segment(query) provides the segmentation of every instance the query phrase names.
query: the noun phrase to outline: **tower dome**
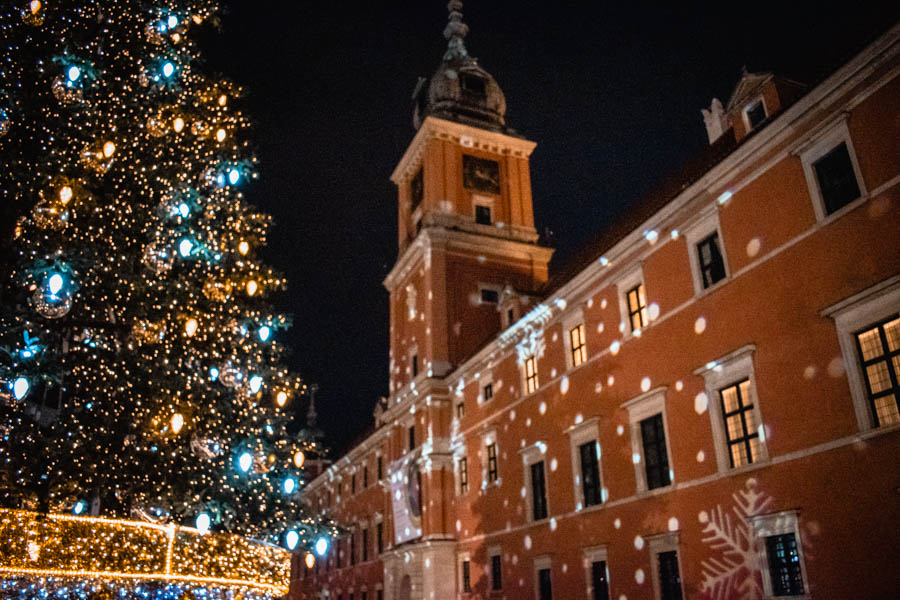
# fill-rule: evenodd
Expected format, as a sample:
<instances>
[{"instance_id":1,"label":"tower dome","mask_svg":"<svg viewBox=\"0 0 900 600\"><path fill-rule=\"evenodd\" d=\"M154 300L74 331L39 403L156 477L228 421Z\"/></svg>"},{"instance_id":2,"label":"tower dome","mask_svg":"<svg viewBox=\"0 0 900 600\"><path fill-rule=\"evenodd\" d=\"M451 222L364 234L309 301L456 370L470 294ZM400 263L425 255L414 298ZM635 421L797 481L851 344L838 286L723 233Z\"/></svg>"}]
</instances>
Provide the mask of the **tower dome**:
<instances>
[{"instance_id":1,"label":"tower dome","mask_svg":"<svg viewBox=\"0 0 900 600\"><path fill-rule=\"evenodd\" d=\"M504 95L493 76L479 65L477 59L469 55L464 44L464 39L468 32L468 27L463 21L462 0L452 0L448 3L449 21L443 33L449 44L440 65L429 81L421 77L413 93L414 107L413 123L417 130L426 117L431 116L497 131L508 131L505 123L506 103Z\"/></svg>"}]
</instances>

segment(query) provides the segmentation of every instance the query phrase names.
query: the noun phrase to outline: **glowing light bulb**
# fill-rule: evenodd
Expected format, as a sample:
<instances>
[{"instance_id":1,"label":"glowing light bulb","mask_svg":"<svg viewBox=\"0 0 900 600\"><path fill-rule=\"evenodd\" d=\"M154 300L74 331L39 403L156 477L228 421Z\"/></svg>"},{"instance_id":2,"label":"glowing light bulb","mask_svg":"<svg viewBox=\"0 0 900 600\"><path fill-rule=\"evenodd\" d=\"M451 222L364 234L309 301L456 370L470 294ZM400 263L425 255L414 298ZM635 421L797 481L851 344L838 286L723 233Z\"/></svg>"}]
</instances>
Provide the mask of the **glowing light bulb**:
<instances>
[{"instance_id":1,"label":"glowing light bulb","mask_svg":"<svg viewBox=\"0 0 900 600\"><path fill-rule=\"evenodd\" d=\"M246 473L250 468L254 459L250 453L245 451L239 456L238 463L241 470Z\"/></svg>"},{"instance_id":2,"label":"glowing light bulb","mask_svg":"<svg viewBox=\"0 0 900 600\"><path fill-rule=\"evenodd\" d=\"M184 416L180 413L175 413L171 418L171 425L173 433L178 434L183 427L184 423Z\"/></svg>"},{"instance_id":3,"label":"glowing light bulb","mask_svg":"<svg viewBox=\"0 0 900 600\"><path fill-rule=\"evenodd\" d=\"M296 481L293 477L289 477L284 480L283 487L285 494L291 494L295 490L296 486Z\"/></svg>"},{"instance_id":4,"label":"glowing light bulb","mask_svg":"<svg viewBox=\"0 0 900 600\"><path fill-rule=\"evenodd\" d=\"M286 538L285 537L286 544L289 550L293 550L299 542L299 533L294 530L287 531Z\"/></svg>"},{"instance_id":5,"label":"glowing light bulb","mask_svg":"<svg viewBox=\"0 0 900 600\"><path fill-rule=\"evenodd\" d=\"M103 151L103 155L107 158L109 158L115 153L116 147L114 143L110 141L104 143L102 151Z\"/></svg>"},{"instance_id":6,"label":"glowing light bulb","mask_svg":"<svg viewBox=\"0 0 900 600\"><path fill-rule=\"evenodd\" d=\"M210 379L211 381L215 381L218 379L219 375L219 371L217 368L213 367L209 370Z\"/></svg>"},{"instance_id":7,"label":"glowing light bulb","mask_svg":"<svg viewBox=\"0 0 900 600\"><path fill-rule=\"evenodd\" d=\"M67 71L67 76L71 83L78 80L81 74L81 69L76 66L71 66Z\"/></svg>"},{"instance_id":8,"label":"glowing light bulb","mask_svg":"<svg viewBox=\"0 0 900 600\"><path fill-rule=\"evenodd\" d=\"M302 468L305 462L305 454L301 451L297 451L293 457L293 462L297 468Z\"/></svg>"},{"instance_id":9,"label":"glowing light bulb","mask_svg":"<svg viewBox=\"0 0 900 600\"><path fill-rule=\"evenodd\" d=\"M320 557L325 555L328 549L329 544L328 539L324 537L321 537L317 539L314 547L315 551Z\"/></svg>"},{"instance_id":10,"label":"glowing light bulb","mask_svg":"<svg viewBox=\"0 0 900 600\"><path fill-rule=\"evenodd\" d=\"M250 378L249 383L249 388L252 394L257 394L260 390L262 386L263 382L263 378L259 375L255 375Z\"/></svg>"},{"instance_id":11,"label":"glowing light bulb","mask_svg":"<svg viewBox=\"0 0 900 600\"><path fill-rule=\"evenodd\" d=\"M63 278L60 274L56 273L49 278L48 283L48 290L50 294L56 296L61 290L63 286L64 282Z\"/></svg>"},{"instance_id":12,"label":"glowing light bulb","mask_svg":"<svg viewBox=\"0 0 900 600\"><path fill-rule=\"evenodd\" d=\"M83 513L87 507L86 503L82 500L78 500L75 504L73 508L73 514L78 515Z\"/></svg>"},{"instance_id":13,"label":"glowing light bulb","mask_svg":"<svg viewBox=\"0 0 900 600\"><path fill-rule=\"evenodd\" d=\"M187 203L183 202L179 204L178 209L179 214L184 218L188 217L190 213L190 207Z\"/></svg>"},{"instance_id":14,"label":"glowing light bulb","mask_svg":"<svg viewBox=\"0 0 900 600\"><path fill-rule=\"evenodd\" d=\"M230 184L235 185L239 182L241 175L239 169L234 169L229 170L227 176L228 180Z\"/></svg>"},{"instance_id":15,"label":"glowing light bulb","mask_svg":"<svg viewBox=\"0 0 900 600\"><path fill-rule=\"evenodd\" d=\"M188 337L192 337L196 332L198 328L198 323L196 319L192 318L186 322L185 327L185 332Z\"/></svg>"},{"instance_id":16,"label":"glowing light bulb","mask_svg":"<svg viewBox=\"0 0 900 600\"><path fill-rule=\"evenodd\" d=\"M204 512L199 514L196 518L195 525L200 534L201 535L205 535L209 530L211 523L210 515Z\"/></svg>"},{"instance_id":17,"label":"glowing light bulb","mask_svg":"<svg viewBox=\"0 0 900 600\"><path fill-rule=\"evenodd\" d=\"M61 188L59 192L59 196L60 200L64 205L71 201L73 195L73 191L70 186L66 185Z\"/></svg>"},{"instance_id":18,"label":"glowing light bulb","mask_svg":"<svg viewBox=\"0 0 900 600\"><path fill-rule=\"evenodd\" d=\"M16 400L20 400L25 397L28 393L30 389L30 382L24 377L19 377L14 380L12 387L14 397Z\"/></svg>"},{"instance_id":19,"label":"glowing light bulb","mask_svg":"<svg viewBox=\"0 0 900 600\"><path fill-rule=\"evenodd\" d=\"M222 142L226 139L227 135L227 133L225 129L218 129L216 134L216 138L218 142Z\"/></svg>"},{"instance_id":20,"label":"glowing light bulb","mask_svg":"<svg viewBox=\"0 0 900 600\"><path fill-rule=\"evenodd\" d=\"M176 133L182 131L184 127L185 123L183 119L181 117L177 117L174 121L173 124L173 128Z\"/></svg>"},{"instance_id":21,"label":"glowing light bulb","mask_svg":"<svg viewBox=\"0 0 900 600\"><path fill-rule=\"evenodd\" d=\"M258 330L258 338L263 342L267 342L271 335L271 328L268 326L261 326Z\"/></svg>"},{"instance_id":22,"label":"glowing light bulb","mask_svg":"<svg viewBox=\"0 0 900 600\"><path fill-rule=\"evenodd\" d=\"M243 240L239 243L238 248L238 250L241 255L246 255L249 251L250 247L248 242Z\"/></svg>"},{"instance_id":23,"label":"glowing light bulb","mask_svg":"<svg viewBox=\"0 0 900 600\"><path fill-rule=\"evenodd\" d=\"M246 285L246 289L249 296L254 296L258 289L258 283L254 280L250 280Z\"/></svg>"},{"instance_id":24,"label":"glowing light bulb","mask_svg":"<svg viewBox=\"0 0 900 600\"><path fill-rule=\"evenodd\" d=\"M30 9L33 14L35 14L41 10L42 4L39 0L32 0L30 3Z\"/></svg>"},{"instance_id":25,"label":"glowing light bulb","mask_svg":"<svg viewBox=\"0 0 900 600\"><path fill-rule=\"evenodd\" d=\"M311 553L307 553L305 557L305 563L307 567L307 568L311 569L314 567L315 563L315 556Z\"/></svg>"},{"instance_id":26,"label":"glowing light bulb","mask_svg":"<svg viewBox=\"0 0 900 600\"><path fill-rule=\"evenodd\" d=\"M276 402L279 407L283 407L286 403L288 398L287 393L283 391L279 391L276 397Z\"/></svg>"},{"instance_id":27,"label":"glowing light bulb","mask_svg":"<svg viewBox=\"0 0 900 600\"><path fill-rule=\"evenodd\" d=\"M180 255L185 258L191 255L193 248L193 242L187 239L183 239L178 245Z\"/></svg>"},{"instance_id":28,"label":"glowing light bulb","mask_svg":"<svg viewBox=\"0 0 900 600\"><path fill-rule=\"evenodd\" d=\"M166 61L162 66L162 72L165 77L169 78L174 74L175 68L172 62Z\"/></svg>"},{"instance_id":29,"label":"glowing light bulb","mask_svg":"<svg viewBox=\"0 0 900 600\"><path fill-rule=\"evenodd\" d=\"M167 24L169 28L175 28L178 24L178 20L176 16L172 15L170 15L167 20Z\"/></svg>"},{"instance_id":30,"label":"glowing light bulb","mask_svg":"<svg viewBox=\"0 0 900 600\"><path fill-rule=\"evenodd\" d=\"M223 93L218 99L218 104L221 106L225 106L227 102L227 96Z\"/></svg>"}]
</instances>

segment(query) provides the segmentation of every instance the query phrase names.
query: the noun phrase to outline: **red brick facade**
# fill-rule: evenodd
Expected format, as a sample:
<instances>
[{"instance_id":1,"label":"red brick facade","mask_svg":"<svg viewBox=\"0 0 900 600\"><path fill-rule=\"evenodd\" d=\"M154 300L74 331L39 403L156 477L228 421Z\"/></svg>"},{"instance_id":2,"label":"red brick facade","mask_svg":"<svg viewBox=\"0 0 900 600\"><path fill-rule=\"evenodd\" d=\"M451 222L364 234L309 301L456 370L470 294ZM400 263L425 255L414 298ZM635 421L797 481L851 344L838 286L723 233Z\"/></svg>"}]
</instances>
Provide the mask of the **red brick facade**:
<instances>
[{"instance_id":1,"label":"red brick facade","mask_svg":"<svg viewBox=\"0 0 900 600\"><path fill-rule=\"evenodd\" d=\"M291 598L398 599L552 598L891 598L900 590L896 556L900 541L900 383L900 28L896 27L804 95L770 77L737 90L725 116L733 127L709 148L715 159L666 198L651 198L621 234L609 238L569 277L547 281L550 251L536 244L527 160L535 144L508 134L427 116L392 178L399 188L400 257L385 283L391 293L391 394L376 410L376 431L305 488L304 497L313 509L331 515L351 531L311 570L296 561ZM421 474L421 517L404 533L396 529L392 493L416 497L410 459ZM500 193L474 190L462 167L465 154L497 163ZM759 97L765 98L765 119L749 132L747 113ZM410 184L422 167L422 198L414 211ZM490 207L489 223L476 223L476 205Z\"/></svg>"}]
</instances>

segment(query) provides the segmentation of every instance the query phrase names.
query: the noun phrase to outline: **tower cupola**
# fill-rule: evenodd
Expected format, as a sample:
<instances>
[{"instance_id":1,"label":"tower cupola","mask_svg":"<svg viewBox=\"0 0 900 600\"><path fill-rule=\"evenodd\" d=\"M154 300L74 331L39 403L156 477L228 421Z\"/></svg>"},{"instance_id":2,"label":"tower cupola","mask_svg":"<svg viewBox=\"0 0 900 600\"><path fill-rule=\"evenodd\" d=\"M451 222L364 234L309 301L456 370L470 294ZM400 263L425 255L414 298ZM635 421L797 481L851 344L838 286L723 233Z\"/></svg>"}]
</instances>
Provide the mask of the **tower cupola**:
<instances>
[{"instance_id":1,"label":"tower cupola","mask_svg":"<svg viewBox=\"0 0 900 600\"><path fill-rule=\"evenodd\" d=\"M430 116L500 132L508 132L505 122L506 104L505 97L494 77L479 65L477 59L469 55L464 43L469 28L463 21L462 0L452 0L448 3L449 19L443 34L449 43L440 66L430 80L421 77L413 93L414 107L413 123L417 130L428 116Z\"/></svg>"}]
</instances>

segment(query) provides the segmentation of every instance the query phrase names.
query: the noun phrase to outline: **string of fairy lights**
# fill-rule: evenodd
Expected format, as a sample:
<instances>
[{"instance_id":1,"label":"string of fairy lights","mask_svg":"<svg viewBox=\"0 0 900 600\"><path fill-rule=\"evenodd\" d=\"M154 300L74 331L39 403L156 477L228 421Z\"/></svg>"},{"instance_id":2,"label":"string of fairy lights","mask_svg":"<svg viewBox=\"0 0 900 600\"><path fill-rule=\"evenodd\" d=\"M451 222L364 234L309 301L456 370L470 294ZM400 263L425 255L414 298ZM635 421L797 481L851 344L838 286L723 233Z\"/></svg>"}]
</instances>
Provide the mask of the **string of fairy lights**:
<instances>
[{"instance_id":1,"label":"string of fairy lights","mask_svg":"<svg viewBox=\"0 0 900 600\"><path fill-rule=\"evenodd\" d=\"M0 9L0 148L6 167L0 175L0 200L16 213L0 312L0 504L43 512L141 519L147 522L191 524L200 532L235 532L297 551L319 549L323 555L336 528L307 514L299 500L307 454L322 452L315 437L288 435L286 411L306 388L283 364L285 352L277 337L290 321L273 311L269 297L286 282L258 256L271 222L244 201L244 187L256 177L256 160L245 136L250 123L237 107L242 92L236 85L203 72L194 32L218 24L214 0L161 0L157 6L142 0L24 1Z\"/></svg>"}]
</instances>

